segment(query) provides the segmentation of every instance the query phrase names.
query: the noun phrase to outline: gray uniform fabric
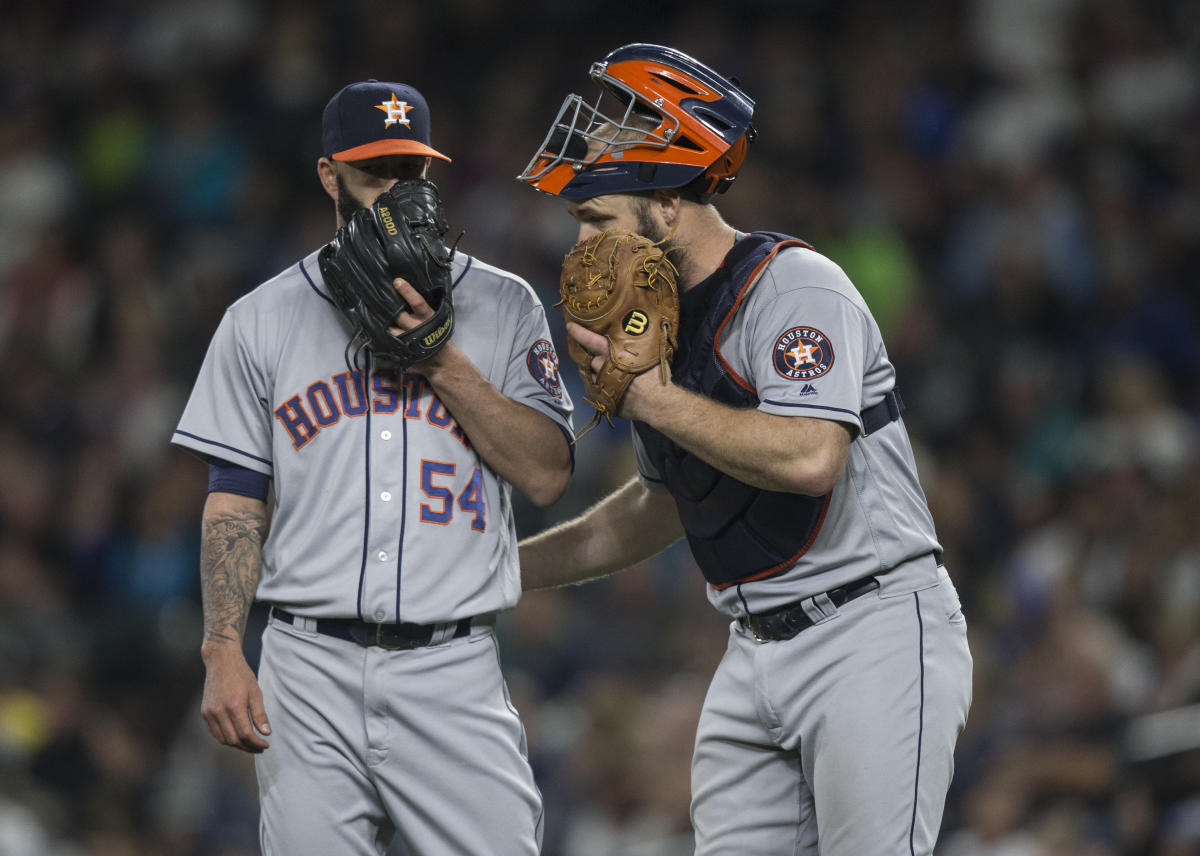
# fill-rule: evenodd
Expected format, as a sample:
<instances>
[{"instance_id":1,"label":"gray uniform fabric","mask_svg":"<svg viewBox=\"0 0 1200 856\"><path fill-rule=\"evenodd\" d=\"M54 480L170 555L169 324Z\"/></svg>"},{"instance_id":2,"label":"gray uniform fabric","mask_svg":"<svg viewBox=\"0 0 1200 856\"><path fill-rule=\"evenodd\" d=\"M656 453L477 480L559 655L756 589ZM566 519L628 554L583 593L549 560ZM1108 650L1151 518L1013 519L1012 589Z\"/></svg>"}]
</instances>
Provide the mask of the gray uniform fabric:
<instances>
[{"instance_id":1,"label":"gray uniform fabric","mask_svg":"<svg viewBox=\"0 0 1200 856\"><path fill-rule=\"evenodd\" d=\"M971 661L958 597L944 570L937 572L932 557L923 557L893 570L890 590L873 592L836 608L826 605L823 620L786 641L760 642L734 624L727 650L709 689L699 724L692 770L692 819L697 839L697 856L738 853L837 856L912 856L932 854L952 774L954 745L965 724L971 696Z\"/></svg>"},{"instance_id":2,"label":"gray uniform fabric","mask_svg":"<svg viewBox=\"0 0 1200 856\"><path fill-rule=\"evenodd\" d=\"M360 374L347 371L344 352L351 330L327 298L314 254L233 304L220 324L172 442L238 464L273 477L276 499L257 598L309 617L357 617L376 622L441 622L512 607L519 597L520 580L509 486L483 464L421 374L374 368L364 390ZM455 342L500 392L544 413L569 432L570 399L555 373L541 383L554 356L544 311L528 284L517 278L460 253L455 259Z\"/></svg>"},{"instance_id":3,"label":"gray uniform fabric","mask_svg":"<svg viewBox=\"0 0 1200 856\"><path fill-rule=\"evenodd\" d=\"M524 731L501 678L496 638L487 625L471 636L408 651L368 648L273 620L264 637L260 676L266 707L273 723L272 745L256 761L263 817L262 840L264 854L338 854L372 856L386 852L413 854L537 854L542 837L541 799L527 764ZM397 839L391 851L384 850L395 830Z\"/></svg>"},{"instance_id":4,"label":"gray uniform fabric","mask_svg":"<svg viewBox=\"0 0 1200 856\"><path fill-rule=\"evenodd\" d=\"M861 428L859 413L878 402L895 386L895 376L877 326L860 295L839 267L822 255L801 247L781 251L766 267L717 343L728 368L759 394L761 410L778 415L830 419ZM897 421L852 444L846 473L835 491L812 545L791 569L768 579L708 592L718 610L735 617L750 612L759 613L892 567L940 548L918 477L912 450L902 421ZM797 345L812 347L811 336L784 341L796 329L823 333L826 370L801 363L795 378L782 375L776 364L789 365L779 353ZM651 489L665 489L633 432L641 482Z\"/></svg>"},{"instance_id":5,"label":"gray uniform fabric","mask_svg":"<svg viewBox=\"0 0 1200 856\"><path fill-rule=\"evenodd\" d=\"M970 705L972 668L963 618L949 573L937 563L940 550L903 420L896 420L863 437L860 414L895 388L895 374L876 324L860 294L839 267L813 250L789 247L769 262L722 333L716 349L736 381L757 392L762 411L778 415L837 420L856 430L847 465L809 547L791 568L769 578L707 591L715 608L732 619L728 650L715 675L702 712L693 765L693 814L698 854L736 853L841 856L932 853L953 768L953 749ZM798 602L814 624L789 640L759 641L737 619ZM880 588L836 608L825 592L874 574ZM633 432L641 482L651 489L665 489Z\"/></svg>"},{"instance_id":6,"label":"gray uniform fabric","mask_svg":"<svg viewBox=\"0 0 1200 856\"><path fill-rule=\"evenodd\" d=\"M172 442L190 450L242 465L273 478L275 501L257 597L305 619L347 618L378 622L446 623L511 608L520 596L520 583L510 486L487 467L421 373L380 368L364 351L354 372L347 367L345 349L352 332L329 298L313 253L232 305L218 328ZM489 853L535 852L541 812L515 711L502 710L503 681L491 634L447 641L440 631L429 649L369 652L354 643L303 633L275 619L265 631L262 671L273 745L256 760L263 787L262 824L265 853L368 853L390 823L403 826L415 853L481 852L455 842L488 840ZM525 281L459 252L454 262L455 342L499 392L548 416L570 436L571 402L561 382L543 306ZM491 768L487 785L478 785L481 761ZM339 825L340 832L317 833L321 822ZM392 724L382 732L370 725L373 717Z\"/></svg>"}]
</instances>

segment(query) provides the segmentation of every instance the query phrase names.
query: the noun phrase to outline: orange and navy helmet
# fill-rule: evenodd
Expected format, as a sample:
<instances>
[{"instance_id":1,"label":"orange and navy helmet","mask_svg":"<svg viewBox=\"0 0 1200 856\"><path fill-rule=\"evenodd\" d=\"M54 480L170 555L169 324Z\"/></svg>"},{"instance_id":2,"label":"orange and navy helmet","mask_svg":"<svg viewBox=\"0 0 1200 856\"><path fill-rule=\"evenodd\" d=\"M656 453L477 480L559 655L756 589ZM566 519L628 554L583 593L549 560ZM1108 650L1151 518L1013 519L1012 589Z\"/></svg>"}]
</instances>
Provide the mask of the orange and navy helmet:
<instances>
[{"instance_id":1,"label":"orange and navy helmet","mask_svg":"<svg viewBox=\"0 0 1200 856\"><path fill-rule=\"evenodd\" d=\"M688 55L669 47L638 43L618 48L591 67L590 76L600 85L600 93L592 105L576 94L568 95L540 148L518 179L543 192L572 199L661 188L689 188L705 200L729 188L756 133L751 122L755 103L738 85Z\"/></svg>"}]
</instances>

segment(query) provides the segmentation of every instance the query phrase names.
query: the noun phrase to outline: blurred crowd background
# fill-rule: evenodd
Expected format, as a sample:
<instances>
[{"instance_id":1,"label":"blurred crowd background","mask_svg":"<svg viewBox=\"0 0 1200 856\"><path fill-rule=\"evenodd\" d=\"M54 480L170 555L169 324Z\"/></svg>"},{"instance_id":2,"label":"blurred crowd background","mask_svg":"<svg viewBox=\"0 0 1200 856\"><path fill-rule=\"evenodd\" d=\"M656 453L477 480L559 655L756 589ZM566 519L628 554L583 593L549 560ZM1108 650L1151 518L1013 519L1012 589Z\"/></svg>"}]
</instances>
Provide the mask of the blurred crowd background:
<instances>
[{"instance_id":1,"label":"blurred crowd background","mask_svg":"<svg viewBox=\"0 0 1200 856\"><path fill-rule=\"evenodd\" d=\"M455 160L432 168L465 251L525 276L550 306L574 227L561 205L515 182L568 91L592 93L585 71L611 49L636 40L672 44L737 77L757 100L758 139L734 188L717 203L732 225L793 232L842 264L867 298L888 340L930 505L970 624L976 686L938 851L941 856L1192 856L1200 853L1200 8L1193 0L759 0L724 2L256 0L17 0L5 4L0 39L0 851L5 856L248 856L257 852L257 796L249 757L215 744L200 721L199 517L207 483L204 465L167 444L214 328L228 303L331 237L335 211L316 181L321 107L342 84L369 77L413 83L431 102L435 145ZM582 587L530 595L500 625L505 665L547 807L545 853L567 856L673 856L690 853L688 765L697 712L727 634L685 549L677 547L632 572ZM568 497L550 510L519 506L523 535L580 511L633 473L625 424L586 437ZM263 615L254 612L248 648L254 658ZM551 326L563 352L562 317L550 310Z\"/></svg>"}]
</instances>

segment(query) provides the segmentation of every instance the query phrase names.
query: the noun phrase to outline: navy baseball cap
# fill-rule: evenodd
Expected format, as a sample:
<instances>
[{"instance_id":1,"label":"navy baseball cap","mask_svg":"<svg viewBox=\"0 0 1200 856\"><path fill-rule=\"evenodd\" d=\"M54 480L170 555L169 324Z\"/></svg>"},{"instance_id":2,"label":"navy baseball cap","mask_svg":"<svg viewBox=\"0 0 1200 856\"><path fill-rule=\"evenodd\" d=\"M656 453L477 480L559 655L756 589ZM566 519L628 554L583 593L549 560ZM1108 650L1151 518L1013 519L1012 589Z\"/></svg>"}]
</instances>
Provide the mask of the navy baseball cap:
<instances>
[{"instance_id":1,"label":"navy baseball cap","mask_svg":"<svg viewBox=\"0 0 1200 856\"><path fill-rule=\"evenodd\" d=\"M322 142L324 155L336 161L350 162L391 155L413 155L435 157L449 162L450 158L430 147L430 119L426 101L415 88L402 84L369 80L346 86L333 96L324 109L322 120Z\"/></svg>"}]
</instances>

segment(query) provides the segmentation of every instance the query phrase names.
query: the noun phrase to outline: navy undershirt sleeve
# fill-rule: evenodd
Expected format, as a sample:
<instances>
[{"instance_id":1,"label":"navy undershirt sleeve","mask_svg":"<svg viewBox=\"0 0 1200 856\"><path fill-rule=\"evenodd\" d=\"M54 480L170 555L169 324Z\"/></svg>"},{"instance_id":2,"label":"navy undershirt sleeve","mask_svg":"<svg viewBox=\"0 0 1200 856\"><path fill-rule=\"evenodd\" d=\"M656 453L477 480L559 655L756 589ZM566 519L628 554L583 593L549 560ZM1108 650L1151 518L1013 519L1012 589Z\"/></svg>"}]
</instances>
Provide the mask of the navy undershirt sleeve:
<instances>
[{"instance_id":1,"label":"navy undershirt sleeve","mask_svg":"<svg viewBox=\"0 0 1200 856\"><path fill-rule=\"evenodd\" d=\"M211 458L209 469L209 492L223 492L241 495L265 501L268 495L269 477L260 473L227 461Z\"/></svg>"}]
</instances>

